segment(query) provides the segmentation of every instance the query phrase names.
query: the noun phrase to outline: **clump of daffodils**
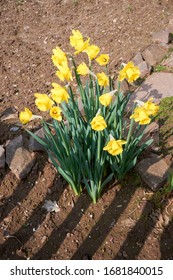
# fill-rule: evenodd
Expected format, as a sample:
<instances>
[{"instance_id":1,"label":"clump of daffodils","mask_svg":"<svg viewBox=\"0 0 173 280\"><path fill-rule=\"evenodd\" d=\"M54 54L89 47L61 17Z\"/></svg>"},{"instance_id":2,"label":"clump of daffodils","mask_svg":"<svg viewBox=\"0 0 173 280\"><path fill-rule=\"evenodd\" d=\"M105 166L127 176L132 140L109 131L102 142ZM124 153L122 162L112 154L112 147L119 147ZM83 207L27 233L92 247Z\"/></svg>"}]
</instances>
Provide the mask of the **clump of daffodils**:
<instances>
[{"instance_id":1,"label":"clump of daffodils","mask_svg":"<svg viewBox=\"0 0 173 280\"><path fill-rule=\"evenodd\" d=\"M121 81L125 79L130 83L136 81L140 75L139 69L131 62L128 63L120 70L118 78L118 89L113 88L113 82L108 75L108 66L110 59L109 55L101 52L100 48L91 42L91 38L85 38L79 30L72 30L72 34L70 37L70 44L72 48L72 54L67 53L57 46L53 51L52 57L52 61L56 69L55 73L56 77L49 94L41 93L34 93L35 103L39 111L48 113L51 121L46 123L42 116L34 115L27 107L19 115L20 122L24 125L36 118L40 118L44 129L45 138L41 139L28 130L28 132L39 142L43 145L56 168L73 189L76 195L79 195L84 187L85 187L94 203L99 198L104 187L110 182L113 177L120 179L134 166L139 155L151 142L150 140L139 147L140 141L144 134L144 130L157 114L159 107L152 102L152 98L145 102L139 101L135 101L135 107L130 117L130 124L128 132L125 118L126 108L131 92L125 95L119 90ZM86 62L80 61L80 53L86 54ZM96 72L93 70L95 65L100 66L100 71ZM85 85L82 81L81 76L87 77ZM77 90L74 90L73 83L77 83ZM136 121L137 126L133 126Z\"/></svg>"}]
</instances>

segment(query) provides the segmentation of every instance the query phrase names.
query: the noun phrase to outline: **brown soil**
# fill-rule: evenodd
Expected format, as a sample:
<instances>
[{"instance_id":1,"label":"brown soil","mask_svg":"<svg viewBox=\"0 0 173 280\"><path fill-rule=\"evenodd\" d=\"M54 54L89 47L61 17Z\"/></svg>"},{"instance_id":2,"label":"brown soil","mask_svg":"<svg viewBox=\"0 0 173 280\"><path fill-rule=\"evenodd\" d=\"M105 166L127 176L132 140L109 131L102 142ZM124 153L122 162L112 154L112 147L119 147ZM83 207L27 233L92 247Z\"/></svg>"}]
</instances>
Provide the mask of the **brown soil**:
<instances>
[{"instance_id":1,"label":"brown soil","mask_svg":"<svg viewBox=\"0 0 173 280\"><path fill-rule=\"evenodd\" d=\"M172 220L173 214L172 199L162 195L160 191L154 194L148 190L135 173L131 174L120 184L114 183L106 189L102 197L94 206L85 191L80 197L76 197L48 161L45 153L38 153L36 164L28 176L22 181L17 180L8 168L0 173L0 259L147 259L173 259L173 225ZM110 69L113 74L118 65L123 61L127 62L136 52L144 49L151 41L151 32L158 31L166 26L173 11L172 1L163 0L132 0L116 1L66 0L62 1L52 0L25 0L0 0L1 44L0 48L1 78L0 114L7 108L16 106L18 112L26 106L35 110L33 92L49 92L51 85L51 81L55 81L54 68L50 58L54 47L58 45L65 50L70 50L68 45L71 29L78 29L87 36L91 37L93 42L101 47L102 51L109 53L111 57ZM24 131L10 132L10 127L15 124L10 121L0 123L0 144L4 144L6 140L14 137ZM60 208L60 213L47 213L42 207L44 202L49 199L56 201Z\"/></svg>"}]
</instances>

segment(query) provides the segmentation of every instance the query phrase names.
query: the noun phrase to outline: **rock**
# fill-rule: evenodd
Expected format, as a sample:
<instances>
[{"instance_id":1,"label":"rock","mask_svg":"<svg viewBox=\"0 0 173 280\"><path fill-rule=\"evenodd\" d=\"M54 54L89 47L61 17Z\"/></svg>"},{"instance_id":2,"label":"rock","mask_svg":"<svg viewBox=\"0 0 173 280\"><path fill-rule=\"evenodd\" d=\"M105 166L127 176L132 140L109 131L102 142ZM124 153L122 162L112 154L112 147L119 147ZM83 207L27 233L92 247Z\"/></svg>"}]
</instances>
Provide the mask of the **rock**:
<instances>
[{"instance_id":1,"label":"rock","mask_svg":"<svg viewBox=\"0 0 173 280\"><path fill-rule=\"evenodd\" d=\"M143 78L147 75L149 75L151 70L151 67L148 67L147 63L144 61L137 65L139 67L140 73L140 77Z\"/></svg>"},{"instance_id":2,"label":"rock","mask_svg":"<svg viewBox=\"0 0 173 280\"><path fill-rule=\"evenodd\" d=\"M143 60L142 56L140 52L138 52L132 60L132 61L136 66L143 62Z\"/></svg>"},{"instance_id":3,"label":"rock","mask_svg":"<svg viewBox=\"0 0 173 280\"><path fill-rule=\"evenodd\" d=\"M1 121L9 120L10 119L14 119L18 117L18 114L16 108L12 107L7 108L2 114L1 117Z\"/></svg>"},{"instance_id":4,"label":"rock","mask_svg":"<svg viewBox=\"0 0 173 280\"><path fill-rule=\"evenodd\" d=\"M130 92L129 91L129 85L127 81L126 80L122 80L124 81L121 81L120 86L120 91L124 93ZM118 88L118 78L115 82L115 89Z\"/></svg>"},{"instance_id":5,"label":"rock","mask_svg":"<svg viewBox=\"0 0 173 280\"><path fill-rule=\"evenodd\" d=\"M14 126L10 128L10 131L12 132L16 132L21 128L17 126Z\"/></svg>"},{"instance_id":6,"label":"rock","mask_svg":"<svg viewBox=\"0 0 173 280\"><path fill-rule=\"evenodd\" d=\"M16 149L14 154L13 155L12 159L9 164L8 164L11 171L15 174L18 179L22 179L26 177L31 170L34 164L36 159L35 160L35 156L32 152L32 154L27 150L24 147L20 147Z\"/></svg>"},{"instance_id":7,"label":"rock","mask_svg":"<svg viewBox=\"0 0 173 280\"><path fill-rule=\"evenodd\" d=\"M166 61L165 59L164 62L163 61L162 65L165 66L169 68L173 68L173 52L168 59L167 57Z\"/></svg>"},{"instance_id":8,"label":"rock","mask_svg":"<svg viewBox=\"0 0 173 280\"><path fill-rule=\"evenodd\" d=\"M139 67L141 75L140 73L140 77L142 78L146 76L146 75L150 74L151 67L148 67L147 63L144 61L140 52L138 52L134 58L132 60L135 65L135 66Z\"/></svg>"},{"instance_id":9,"label":"rock","mask_svg":"<svg viewBox=\"0 0 173 280\"><path fill-rule=\"evenodd\" d=\"M170 45L171 44L162 43L157 44L162 48L167 51L169 51Z\"/></svg>"},{"instance_id":10,"label":"rock","mask_svg":"<svg viewBox=\"0 0 173 280\"><path fill-rule=\"evenodd\" d=\"M31 136L30 135L29 146L29 150L32 151L45 151L45 150L44 146L39 143L36 139ZM38 130L34 133L34 134L44 140L45 136L44 138L44 129L42 128Z\"/></svg>"},{"instance_id":11,"label":"rock","mask_svg":"<svg viewBox=\"0 0 173 280\"><path fill-rule=\"evenodd\" d=\"M22 135L21 135L9 141L7 141L6 148L6 162L10 169L16 176L18 179L22 179L27 176L28 172L29 173L35 162L35 158L34 154L32 154L27 150L24 148L23 147L23 139Z\"/></svg>"},{"instance_id":12,"label":"rock","mask_svg":"<svg viewBox=\"0 0 173 280\"><path fill-rule=\"evenodd\" d=\"M151 66L153 66L162 60L165 55L167 54L167 51L160 47L161 46L155 45L151 45L142 52L142 56L147 63L148 64Z\"/></svg>"},{"instance_id":13,"label":"rock","mask_svg":"<svg viewBox=\"0 0 173 280\"><path fill-rule=\"evenodd\" d=\"M152 38L153 42L158 43L164 43L168 44L169 43L171 39L170 36L170 32L167 30L162 30L158 32L154 32L152 35Z\"/></svg>"},{"instance_id":14,"label":"rock","mask_svg":"<svg viewBox=\"0 0 173 280\"><path fill-rule=\"evenodd\" d=\"M143 137L141 141L141 144L144 143L150 139L153 139L153 141L149 147L152 150L156 152L158 147L160 150L159 145L159 127L158 123L154 122L152 122L146 129Z\"/></svg>"},{"instance_id":15,"label":"rock","mask_svg":"<svg viewBox=\"0 0 173 280\"><path fill-rule=\"evenodd\" d=\"M0 146L0 169L3 169L5 166L5 150L1 144Z\"/></svg>"},{"instance_id":16,"label":"rock","mask_svg":"<svg viewBox=\"0 0 173 280\"><path fill-rule=\"evenodd\" d=\"M173 18L171 19L170 19L167 29L170 33L173 33Z\"/></svg>"},{"instance_id":17,"label":"rock","mask_svg":"<svg viewBox=\"0 0 173 280\"><path fill-rule=\"evenodd\" d=\"M21 134L20 136L16 137L12 140L8 140L6 144L6 162L8 165L9 166L12 160L15 153L15 152L18 148L23 146L23 138Z\"/></svg>"},{"instance_id":18,"label":"rock","mask_svg":"<svg viewBox=\"0 0 173 280\"><path fill-rule=\"evenodd\" d=\"M154 155L150 158L148 158L144 159L137 164L136 169L138 173L142 179L147 185L149 187L154 191L155 191L162 187L166 181L170 168L168 164L166 163L164 159L156 155Z\"/></svg>"},{"instance_id":19,"label":"rock","mask_svg":"<svg viewBox=\"0 0 173 280\"><path fill-rule=\"evenodd\" d=\"M173 73L164 73L160 72L158 73L154 73L148 77L146 79L141 85L131 96L130 100L128 104L127 109L131 111L132 108L135 100L147 101L149 98L153 97L153 101L157 103L159 103L163 98L168 97L172 97L173 95Z\"/></svg>"}]
</instances>

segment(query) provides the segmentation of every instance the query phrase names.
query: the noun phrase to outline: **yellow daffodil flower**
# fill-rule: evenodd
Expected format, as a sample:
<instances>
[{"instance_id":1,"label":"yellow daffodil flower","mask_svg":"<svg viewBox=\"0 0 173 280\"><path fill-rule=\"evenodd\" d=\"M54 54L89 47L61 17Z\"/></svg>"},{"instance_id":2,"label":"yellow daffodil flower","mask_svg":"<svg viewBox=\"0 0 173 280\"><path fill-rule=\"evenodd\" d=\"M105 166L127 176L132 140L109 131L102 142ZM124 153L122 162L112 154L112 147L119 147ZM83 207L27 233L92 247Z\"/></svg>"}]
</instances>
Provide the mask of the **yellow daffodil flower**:
<instances>
[{"instance_id":1,"label":"yellow daffodil flower","mask_svg":"<svg viewBox=\"0 0 173 280\"><path fill-rule=\"evenodd\" d=\"M101 115L96 115L91 122L92 123L90 123L93 130L100 131L104 130L107 126L107 125L104 119Z\"/></svg>"},{"instance_id":2,"label":"yellow daffodil flower","mask_svg":"<svg viewBox=\"0 0 173 280\"><path fill-rule=\"evenodd\" d=\"M134 112L130 117L131 120L133 118L135 122L139 122L140 125L145 125L150 123L151 119L150 120L148 113L147 115L147 110L142 106L140 107L135 108Z\"/></svg>"},{"instance_id":3,"label":"yellow daffodil flower","mask_svg":"<svg viewBox=\"0 0 173 280\"><path fill-rule=\"evenodd\" d=\"M100 48L98 46L94 45L92 45L88 46L88 47L85 51L87 54L90 60L91 60L95 59L100 51Z\"/></svg>"},{"instance_id":4,"label":"yellow daffodil flower","mask_svg":"<svg viewBox=\"0 0 173 280\"><path fill-rule=\"evenodd\" d=\"M101 73L99 73L96 75L98 80L98 84L101 86L106 87L108 84L109 86L109 79L107 75L103 72Z\"/></svg>"},{"instance_id":5,"label":"yellow daffodil flower","mask_svg":"<svg viewBox=\"0 0 173 280\"><path fill-rule=\"evenodd\" d=\"M70 42L71 46L75 48L76 52L73 54L78 54L82 52L88 48L90 39L89 39L85 41L84 40L82 35L79 30L72 30L72 34L74 35L70 36Z\"/></svg>"},{"instance_id":6,"label":"yellow daffodil flower","mask_svg":"<svg viewBox=\"0 0 173 280\"><path fill-rule=\"evenodd\" d=\"M52 60L55 66L58 67L60 64L61 66L63 62L67 62L67 58L65 53L58 47L57 47L54 49L53 50Z\"/></svg>"},{"instance_id":7,"label":"yellow daffodil flower","mask_svg":"<svg viewBox=\"0 0 173 280\"><path fill-rule=\"evenodd\" d=\"M83 41L83 37L79 30L72 30L72 34L74 35L70 36L70 43L72 47L75 47L78 43L80 41L84 42Z\"/></svg>"},{"instance_id":8,"label":"yellow daffodil flower","mask_svg":"<svg viewBox=\"0 0 173 280\"><path fill-rule=\"evenodd\" d=\"M50 116L54 119L58 120L59 121L63 120L62 119L61 112L63 111L59 108L61 107L55 106L51 108L50 111Z\"/></svg>"},{"instance_id":9,"label":"yellow daffodil flower","mask_svg":"<svg viewBox=\"0 0 173 280\"><path fill-rule=\"evenodd\" d=\"M60 64L58 67L59 71L56 71L56 74L61 81L66 81L64 80L68 81L72 80L72 73L66 62L63 62L61 66Z\"/></svg>"},{"instance_id":10,"label":"yellow daffodil flower","mask_svg":"<svg viewBox=\"0 0 173 280\"><path fill-rule=\"evenodd\" d=\"M52 83L53 88L54 87L51 91L52 95L51 93L51 98L57 103L59 104L60 103L64 101L67 103L68 103L69 95L67 91L66 92L65 88L61 87L60 85L56 83Z\"/></svg>"},{"instance_id":11,"label":"yellow daffodil flower","mask_svg":"<svg viewBox=\"0 0 173 280\"><path fill-rule=\"evenodd\" d=\"M139 105L139 106L135 108L134 112L131 116L130 118L134 118L135 122L139 122L140 125L145 125L150 123L151 119L149 116L155 116L157 113L159 109L159 106L150 101L154 98L150 98L147 102L144 103L144 102L136 100L135 103L136 101Z\"/></svg>"},{"instance_id":12,"label":"yellow daffodil flower","mask_svg":"<svg viewBox=\"0 0 173 280\"><path fill-rule=\"evenodd\" d=\"M75 45L74 49L75 47L76 52L74 52L75 55L80 53L84 51L89 47L89 43L90 39L89 39L85 41L77 41L79 42Z\"/></svg>"},{"instance_id":13,"label":"yellow daffodil flower","mask_svg":"<svg viewBox=\"0 0 173 280\"><path fill-rule=\"evenodd\" d=\"M102 54L97 58L96 59L97 63L102 66L107 65L109 62L109 55L107 54Z\"/></svg>"},{"instance_id":14,"label":"yellow daffodil flower","mask_svg":"<svg viewBox=\"0 0 173 280\"><path fill-rule=\"evenodd\" d=\"M152 102L150 101L154 99L152 98L151 98L145 103L144 103L143 107L145 108L148 115L151 116L149 115L154 116L158 113L159 107L160 106L158 106Z\"/></svg>"},{"instance_id":15,"label":"yellow daffodil flower","mask_svg":"<svg viewBox=\"0 0 173 280\"><path fill-rule=\"evenodd\" d=\"M106 94L102 94L99 98L100 103L105 106L111 105L109 104L111 103L113 96L113 94L109 93L104 93Z\"/></svg>"},{"instance_id":16,"label":"yellow daffodil flower","mask_svg":"<svg viewBox=\"0 0 173 280\"><path fill-rule=\"evenodd\" d=\"M35 93L34 95L36 98L35 103L39 110L42 111L46 111L50 109L54 103L48 96L49 95L45 94Z\"/></svg>"},{"instance_id":17,"label":"yellow daffodil flower","mask_svg":"<svg viewBox=\"0 0 173 280\"><path fill-rule=\"evenodd\" d=\"M133 62L129 62L129 63L125 65L123 69L119 72L119 78L118 76L119 81L121 81L125 79L127 79L128 82L131 83L138 79L140 76L140 72L139 68L135 66Z\"/></svg>"},{"instance_id":18,"label":"yellow daffodil flower","mask_svg":"<svg viewBox=\"0 0 173 280\"><path fill-rule=\"evenodd\" d=\"M33 115L31 111L27 108L25 106L25 110L21 112L20 111L19 118L19 119L22 124L26 124L31 120Z\"/></svg>"},{"instance_id":19,"label":"yellow daffodil flower","mask_svg":"<svg viewBox=\"0 0 173 280\"><path fill-rule=\"evenodd\" d=\"M108 153L114 156L121 154L123 151L122 145L126 144L126 141L122 140L115 140L112 136L111 134L110 140L107 145L102 149L108 152Z\"/></svg>"},{"instance_id":20,"label":"yellow daffodil flower","mask_svg":"<svg viewBox=\"0 0 173 280\"><path fill-rule=\"evenodd\" d=\"M89 69L85 63L84 62L80 64L77 69L77 72L80 76L81 75L85 76L86 75L90 72Z\"/></svg>"}]
</instances>

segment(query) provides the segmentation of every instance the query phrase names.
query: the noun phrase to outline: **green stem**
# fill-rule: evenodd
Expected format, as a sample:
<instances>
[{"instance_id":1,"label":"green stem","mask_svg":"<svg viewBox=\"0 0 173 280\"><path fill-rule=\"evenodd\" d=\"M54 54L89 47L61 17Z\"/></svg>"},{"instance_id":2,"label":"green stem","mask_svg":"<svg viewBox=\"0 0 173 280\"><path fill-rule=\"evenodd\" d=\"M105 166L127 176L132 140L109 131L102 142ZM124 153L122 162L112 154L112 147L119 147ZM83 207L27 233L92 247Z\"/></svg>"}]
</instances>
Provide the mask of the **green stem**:
<instances>
[{"instance_id":1,"label":"green stem","mask_svg":"<svg viewBox=\"0 0 173 280\"><path fill-rule=\"evenodd\" d=\"M98 134L97 145L97 161L100 161L100 157L101 143L101 133L99 130Z\"/></svg>"},{"instance_id":2,"label":"green stem","mask_svg":"<svg viewBox=\"0 0 173 280\"><path fill-rule=\"evenodd\" d=\"M130 136L131 137L134 123L134 119L131 119L130 126L127 138L126 146L128 147L128 146L130 140Z\"/></svg>"}]
</instances>

